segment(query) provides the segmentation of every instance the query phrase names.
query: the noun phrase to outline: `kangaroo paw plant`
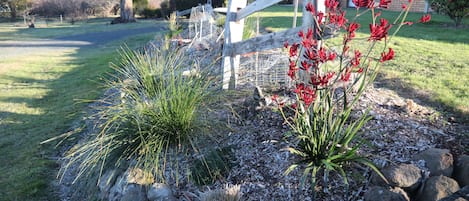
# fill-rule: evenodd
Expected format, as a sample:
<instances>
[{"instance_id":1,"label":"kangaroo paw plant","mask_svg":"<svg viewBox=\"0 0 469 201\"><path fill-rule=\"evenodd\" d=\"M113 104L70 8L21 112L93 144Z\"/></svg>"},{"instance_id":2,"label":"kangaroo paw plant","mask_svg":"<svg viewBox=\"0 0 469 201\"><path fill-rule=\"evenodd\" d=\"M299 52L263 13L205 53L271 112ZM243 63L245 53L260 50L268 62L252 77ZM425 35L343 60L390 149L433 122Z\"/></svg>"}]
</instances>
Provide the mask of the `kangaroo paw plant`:
<instances>
[{"instance_id":1,"label":"kangaroo paw plant","mask_svg":"<svg viewBox=\"0 0 469 201\"><path fill-rule=\"evenodd\" d=\"M306 4L306 9L312 17L313 23L307 28L297 33L301 42L290 44L284 43L289 53L290 62L288 70L288 75L291 79L296 101L293 105L286 106L285 102L274 96L273 100L278 103L280 112L293 131L296 143L288 149L292 154L298 156L299 160L289 167L284 173L288 174L299 168L303 171L301 180L303 185L310 180L314 199L314 189L316 185L316 179L320 173L338 172L343 178L346 185L348 184L346 170L347 164L356 163L366 165L384 178L375 165L365 156L358 153L359 149L364 143L357 140L362 127L370 120L367 112L363 112L359 118L351 118L352 109L367 85L373 82L381 64L394 58L395 52L389 45L392 38L403 26L410 26L413 22L404 21L412 4L410 0L403 5L403 10L394 22L390 23L387 19L381 17L376 8L387 8L392 0L381 0L378 4L374 1L360 0L353 0L357 8L355 17L350 20L346 18L346 12L341 10L337 0L325 0L325 12L317 11L311 2ZM364 28L359 22L359 15L370 14L373 22L369 25L369 34L366 38L360 39L356 36L356 31ZM330 32L342 33L343 38L324 40L330 37ZM368 43L366 50L353 47L357 42ZM427 22L431 16L426 15L419 22ZM339 48L333 46L334 41L340 41ZM294 112L285 112L286 107ZM354 96L349 95L354 92Z\"/></svg>"}]
</instances>

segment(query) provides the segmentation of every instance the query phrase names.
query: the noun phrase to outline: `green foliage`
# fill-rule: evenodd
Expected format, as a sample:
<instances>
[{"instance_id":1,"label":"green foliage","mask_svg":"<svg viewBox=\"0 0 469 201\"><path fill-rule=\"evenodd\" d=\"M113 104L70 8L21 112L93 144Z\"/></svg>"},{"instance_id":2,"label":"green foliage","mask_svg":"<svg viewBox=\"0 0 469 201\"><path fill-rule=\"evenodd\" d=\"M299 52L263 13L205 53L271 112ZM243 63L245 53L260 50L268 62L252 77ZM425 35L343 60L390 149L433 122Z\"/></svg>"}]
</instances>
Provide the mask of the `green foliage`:
<instances>
[{"instance_id":1,"label":"green foliage","mask_svg":"<svg viewBox=\"0 0 469 201\"><path fill-rule=\"evenodd\" d=\"M244 23L245 23L244 29L243 32L243 40L245 40L256 36L257 24L257 18L255 17L249 17L251 18L247 18Z\"/></svg>"},{"instance_id":2,"label":"green foliage","mask_svg":"<svg viewBox=\"0 0 469 201\"><path fill-rule=\"evenodd\" d=\"M224 178L229 171L233 165L231 161L233 160L234 156L233 156L230 148L226 147L221 149L214 149L210 151L205 155L201 158L195 161L191 168L192 178L195 184L200 185L207 185L211 184L215 181L220 178Z\"/></svg>"},{"instance_id":3,"label":"green foliage","mask_svg":"<svg viewBox=\"0 0 469 201\"><path fill-rule=\"evenodd\" d=\"M465 0L432 0L432 7L433 7L438 10L443 12L447 15L454 21L456 26L461 26L462 22L465 17L469 16L469 1Z\"/></svg>"},{"instance_id":4,"label":"green foliage","mask_svg":"<svg viewBox=\"0 0 469 201\"><path fill-rule=\"evenodd\" d=\"M109 104L104 104L97 115L102 121L98 126L99 131L90 139L71 151L67 156L71 160L62 171L66 171L69 166L75 163L79 164L79 173L77 179L84 174L103 169L109 166L119 166L127 163L129 159L136 159L135 166L140 167L155 174L157 180L161 181L165 179L163 175L167 164L171 162L168 155L170 149L180 152L191 149L194 144L194 140L202 134L198 133L200 124L197 117L199 107L206 97L208 85L207 78L200 74L191 76L182 75L188 59L181 51L172 51L161 47L151 51L138 52L125 49L121 52L122 61L120 65L113 67L117 74L108 82L110 87L115 87L119 92L121 99Z\"/></svg>"}]
</instances>

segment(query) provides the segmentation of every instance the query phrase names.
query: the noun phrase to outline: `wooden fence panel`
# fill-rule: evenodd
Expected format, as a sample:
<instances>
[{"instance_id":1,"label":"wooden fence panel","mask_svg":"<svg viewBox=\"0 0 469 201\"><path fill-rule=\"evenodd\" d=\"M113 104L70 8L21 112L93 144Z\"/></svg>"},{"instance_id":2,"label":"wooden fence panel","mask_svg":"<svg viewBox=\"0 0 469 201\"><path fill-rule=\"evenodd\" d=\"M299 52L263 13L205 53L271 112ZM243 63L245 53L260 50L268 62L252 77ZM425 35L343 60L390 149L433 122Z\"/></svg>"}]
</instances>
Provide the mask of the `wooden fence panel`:
<instances>
[{"instance_id":1,"label":"wooden fence panel","mask_svg":"<svg viewBox=\"0 0 469 201\"><path fill-rule=\"evenodd\" d=\"M244 18L256 12L280 2L280 0L258 0L246 6L247 2L246 0L230 0L225 23L223 55L222 65L223 71L223 89L235 89L238 78L238 71L240 59L240 54L255 52L282 47L287 40L290 43L299 42L300 38L297 37L297 33L301 30L304 30L313 25L313 18L305 8L306 3L310 2L316 7L316 12L320 11L325 13L325 0L303 0L303 26L297 28L293 28L285 31L273 33L241 41L244 27Z\"/></svg>"}]
</instances>

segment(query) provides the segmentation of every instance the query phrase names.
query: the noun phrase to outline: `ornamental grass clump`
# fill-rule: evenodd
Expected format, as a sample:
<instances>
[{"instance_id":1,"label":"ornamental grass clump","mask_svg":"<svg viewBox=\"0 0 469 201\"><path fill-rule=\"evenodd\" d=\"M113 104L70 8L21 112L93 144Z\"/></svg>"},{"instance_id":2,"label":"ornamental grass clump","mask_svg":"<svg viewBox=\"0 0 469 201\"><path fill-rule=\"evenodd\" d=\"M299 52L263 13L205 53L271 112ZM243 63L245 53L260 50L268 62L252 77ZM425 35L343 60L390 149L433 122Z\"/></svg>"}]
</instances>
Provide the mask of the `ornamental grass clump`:
<instances>
[{"instance_id":1,"label":"ornamental grass clump","mask_svg":"<svg viewBox=\"0 0 469 201\"><path fill-rule=\"evenodd\" d=\"M389 45L392 38L402 26L408 26L413 23L404 21L412 5L411 1L405 3L402 11L395 21L391 23L386 19L380 17L380 12L375 11L375 6L386 9L391 0L382 0L376 5L374 1L360 0L353 0L357 6L356 17L350 20L345 17L345 12L339 8L339 0L325 0L326 13L318 12L311 3L307 3L306 9L313 18L313 23L308 29L297 33L302 42L284 45L288 49L290 61L288 73L294 87L293 91L296 96L296 102L288 106L275 95L273 99L278 103L280 111L287 123L291 127L297 142L287 150L299 157L299 160L288 168L285 173L288 174L299 168L303 170L301 180L303 185L310 180L314 198L314 190L319 174L324 174L327 182L327 175L331 172L338 172L342 177L347 187L348 183L346 169L348 164L355 163L366 165L382 176L376 166L365 156L357 153L364 142L357 140L362 128L370 119L366 110L359 118L352 118L352 109L367 85L373 82L382 63L394 59L395 51ZM330 37L331 30L326 30L330 28L334 32L342 33L341 43L340 47L334 47L332 42L325 39ZM370 13L373 22L367 27L363 27L358 21L358 17ZM357 30L369 28L369 37L360 39L356 35ZM369 44L365 51L352 47L356 41ZM419 22L426 22L429 18L427 14ZM392 35L388 34L394 27Z\"/></svg>"},{"instance_id":2,"label":"ornamental grass clump","mask_svg":"<svg viewBox=\"0 0 469 201\"><path fill-rule=\"evenodd\" d=\"M153 174L156 180L162 183L165 179L165 169L170 166L172 161L169 152L172 150L184 156L184 152L193 149L195 139L200 137L202 121L198 117L203 102L207 97L209 90L209 82L202 72L192 75L185 75L183 71L187 69L189 59L182 51L165 49L163 46L148 50L142 52L129 50L125 48L121 51L122 63L113 67L114 73L108 81L108 85L115 93L98 107L96 132L87 140L71 150L66 157L70 160L63 169L63 173L76 163L78 174L77 179L84 174L95 173L97 169L100 176L103 170L109 167L113 168L121 166L135 166Z\"/></svg>"}]
</instances>

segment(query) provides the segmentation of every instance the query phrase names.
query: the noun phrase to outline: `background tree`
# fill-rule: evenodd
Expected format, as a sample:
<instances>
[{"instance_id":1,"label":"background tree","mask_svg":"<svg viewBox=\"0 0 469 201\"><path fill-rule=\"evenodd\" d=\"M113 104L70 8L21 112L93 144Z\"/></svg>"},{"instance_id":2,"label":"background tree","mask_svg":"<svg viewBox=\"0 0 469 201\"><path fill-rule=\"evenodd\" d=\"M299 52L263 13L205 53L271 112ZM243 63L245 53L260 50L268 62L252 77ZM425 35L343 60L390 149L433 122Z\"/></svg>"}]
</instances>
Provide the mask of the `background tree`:
<instances>
[{"instance_id":1,"label":"background tree","mask_svg":"<svg viewBox=\"0 0 469 201\"><path fill-rule=\"evenodd\" d=\"M18 14L26 10L30 5L30 0L0 0L0 4L2 4L7 5L10 9L10 17L11 21L16 21Z\"/></svg>"},{"instance_id":2,"label":"background tree","mask_svg":"<svg viewBox=\"0 0 469 201\"><path fill-rule=\"evenodd\" d=\"M447 15L455 22L456 26L460 26L464 17L469 16L469 0L432 0L432 5L435 9L443 12Z\"/></svg>"},{"instance_id":3,"label":"background tree","mask_svg":"<svg viewBox=\"0 0 469 201\"><path fill-rule=\"evenodd\" d=\"M120 0L120 23L136 22L135 21L133 10L133 0Z\"/></svg>"}]
</instances>

